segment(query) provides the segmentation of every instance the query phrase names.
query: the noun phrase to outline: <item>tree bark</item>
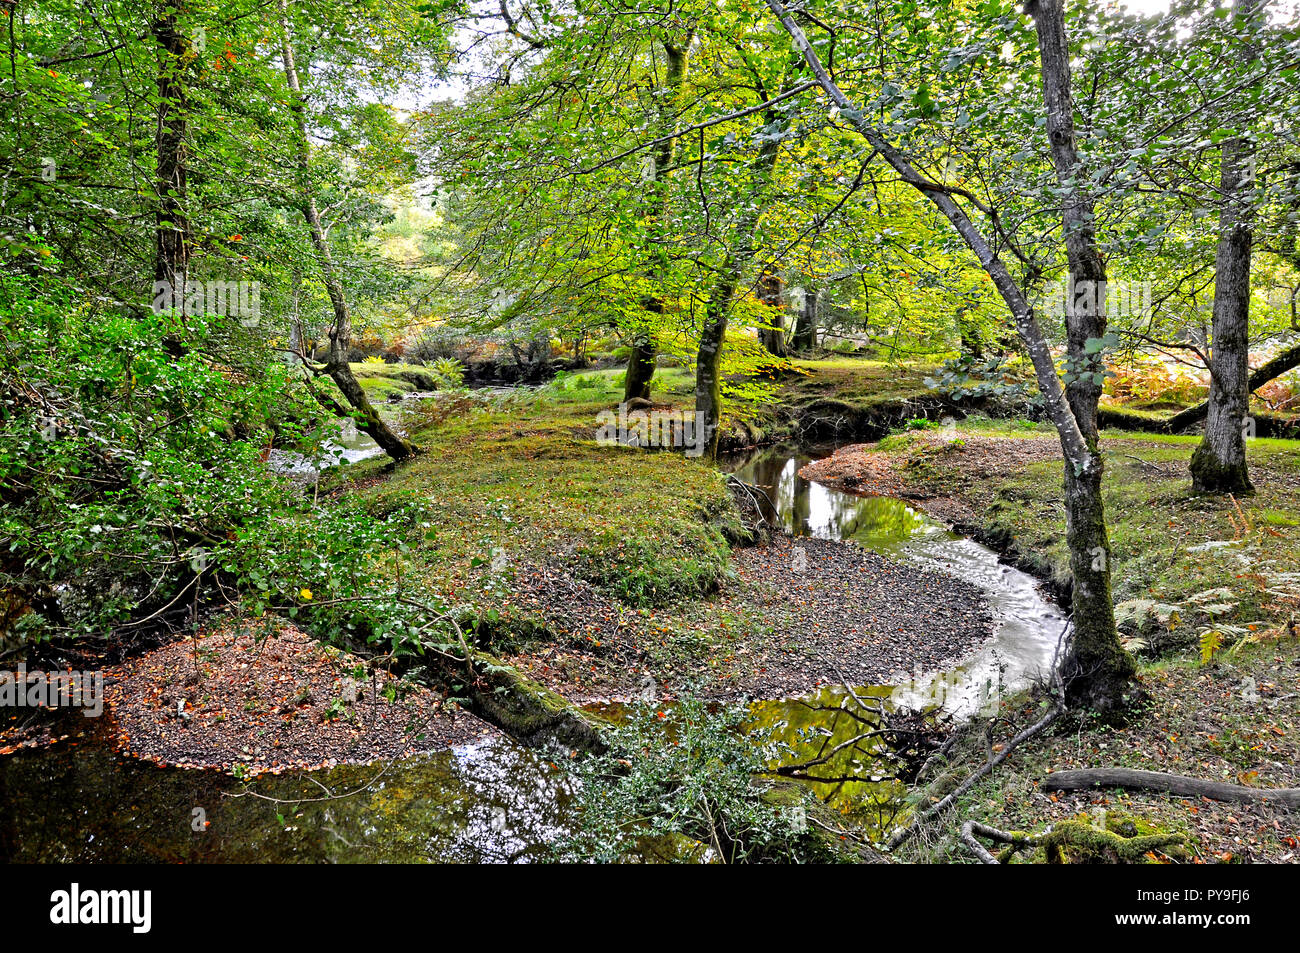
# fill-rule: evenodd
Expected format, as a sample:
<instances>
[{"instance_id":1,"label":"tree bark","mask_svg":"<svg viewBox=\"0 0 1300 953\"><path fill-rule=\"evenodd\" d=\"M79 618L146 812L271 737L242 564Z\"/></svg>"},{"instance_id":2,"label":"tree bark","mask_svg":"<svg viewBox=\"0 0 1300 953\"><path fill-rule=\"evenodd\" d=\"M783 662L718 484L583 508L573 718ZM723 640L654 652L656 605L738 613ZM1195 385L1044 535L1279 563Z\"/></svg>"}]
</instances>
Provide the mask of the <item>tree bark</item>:
<instances>
[{"instance_id":1,"label":"tree bark","mask_svg":"<svg viewBox=\"0 0 1300 953\"><path fill-rule=\"evenodd\" d=\"M283 34L281 52L286 79L292 94L291 105L295 123L295 146L300 208L308 227L314 251L335 316L329 335L329 346L325 369L355 412L358 428L370 436L388 456L398 463L418 452L414 445L391 429L374 408L350 368L349 359L352 331L351 318L341 282L337 275L328 239L322 224L310 179L310 147L307 132L304 98L293 52L286 0L279 0L280 23Z\"/></svg>"},{"instance_id":2,"label":"tree bark","mask_svg":"<svg viewBox=\"0 0 1300 953\"><path fill-rule=\"evenodd\" d=\"M665 42L666 70L664 85L658 91L656 126L661 141L650 152L650 180L647 197L649 209L647 229L654 261L648 272L648 277L656 286L655 291L643 299L642 306L650 317L646 327L634 335L625 382L624 403L635 399L650 400L650 384L657 365L657 351L654 322L667 311L665 290L666 266L665 254L662 244L665 237L665 221L670 194L666 176L673 163L676 150L676 137L671 135L672 115L678 106L687 68L687 43L680 46Z\"/></svg>"},{"instance_id":3,"label":"tree bark","mask_svg":"<svg viewBox=\"0 0 1300 953\"><path fill-rule=\"evenodd\" d=\"M1254 187L1254 145L1246 135L1227 139L1221 151L1220 192L1223 198L1219 218L1220 235L1217 248L1210 362L1211 381L1204 435L1190 462L1194 492L1245 494L1253 492L1246 459L1245 432L1248 424L1250 389L1248 379L1250 272L1252 247L1251 204ZM1262 0L1236 0L1234 18L1239 26L1248 27L1262 11ZM1246 60L1258 60L1258 49L1250 42Z\"/></svg>"},{"instance_id":4,"label":"tree bark","mask_svg":"<svg viewBox=\"0 0 1300 953\"><path fill-rule=\"evenodd\" d=\"M760 343L774 356L785 358L788 353L785 337L783 291L781 278L768 268L760 279L758 287L758 299L771 309L770 327L761 328L759 332Z\"/></svg>"},{"instance_id":5,"label":"tree bark","mask_svg":"<svg viewBox=\"0 0 1300 953\"><path fill-rule=\"evenodd\" d=\"M1067 538L1073 582L1071 601L1072 640L1062 673L1073 700L1104 711L1122 696L1137 669L1132 658L1120 645L1115 625L1110 573L1111 555L1102 494L1104 468L1099 450L1097 411L1102 389L1102 365L1087 351L1087 343L1106 335L1106 270L1095 237L1095 203L1087 190L1069 184L1080 178L1063 0L1033 0L1027 9L1034 19L1040 53L1047 133L1057 178L1063 192L1062 221L1072 293L1065 302L1068 364L1066 399L1096 465L1081 472L1066 465L1063 473L1067 517Z\"/></svg>"},{"instance_id":6,"label":"tree bark","mask_svg":"<svg viewBox=\"0 0 1300 953\"><path fill-rule=\"evenodd\" d=\"M1084 603L1102 613L1099 620L1082 619L1076 606L1075 621L1085 623L1082 641L1076 628L1071 666L1072 693L1102 711L1121 705L1136 665L1119 643L1109 599L1109 559L1103 560L1095 570L1092 552L1073 552L1073 546L1105 538L1104 513L1100 506L1101 455L1096 451L1096 414L1080 422L1058 379L1052 355L1035 313L1008 269L946 187L925 179L901 152L876 129L830 77L805 34L779 0L765 0L808 61L824 91L843 115L904 180L926 196L944 215L974 253L1008 307L1034 367L1036 377L1049 416L1059 433L1069 485L1080 491L1072 509L1072 570L1077 566L1084 575ZM1108 555L1108 546L1102 542L1102 555ZM1090 425L1093 435L1091 440L1084 428Z\"/></svg>"},{"instance_id":7,"label":"tree bark","mask_svg":"<svg viewBox=\"0 0 1300 953\"><path fill-rule=\"evenodd\" d=\"M189 227L186 210L188 159L187 145L189 97L183 73L190 53L190 42L178 25L178 7L174 4L165 4L150 29L160 51L157 81L158 101L156 117L156 187L157 195L154 281L167 283L172 301L183 304L190 252Z\"/></svg>"},{"instance_id":8,"label":"tree bark","mask_svg":"<svg viewBox=\"0 0 1300 953\"><path fill-rule=\"evenodd\" d=\"M1051 774L1041 783L1044 791L1064 791L1094 788L1122 788L1160 792L1182 797L1199 798L1204 797L1221 801L1244 803L1265 801L1295 809L1300 808L1300 788L1280 789L1263 789L1164 773L1122 768L1098 768L1060 771Z\"/></svg>"},{"instance_id":9,"label":"tree bark","mask_svg":"<svg viewBox=\"0 0 1300 953\"><path fill-rule=\"evenodd\" d=\"M791 345L797 351L806 352L810 351L815 347L818 312L821 295L820 291L810 286L805 291L803 298L803 303L797 326L792 338Z\"/></svg>"}]
</instances>

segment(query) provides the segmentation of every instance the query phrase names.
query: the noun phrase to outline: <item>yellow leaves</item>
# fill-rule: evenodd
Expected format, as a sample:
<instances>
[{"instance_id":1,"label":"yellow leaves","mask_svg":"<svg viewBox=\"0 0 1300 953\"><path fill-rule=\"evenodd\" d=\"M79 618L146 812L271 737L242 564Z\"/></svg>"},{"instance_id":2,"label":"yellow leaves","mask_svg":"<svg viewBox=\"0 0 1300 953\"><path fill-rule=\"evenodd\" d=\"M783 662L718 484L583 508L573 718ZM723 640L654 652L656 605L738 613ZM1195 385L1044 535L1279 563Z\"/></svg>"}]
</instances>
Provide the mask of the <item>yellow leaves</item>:
<instances>
[{"instance_id":1,"label":"yellow leaves","mask_svg":"<svg viewBox=\"0 0 1300 953\"><path fill-rule=\"evenodd\" d=\"M299 596L302 601L311 601L313 597L313 594L310 589L303 587L299 592Z\"/></svg>"}]
</instances>

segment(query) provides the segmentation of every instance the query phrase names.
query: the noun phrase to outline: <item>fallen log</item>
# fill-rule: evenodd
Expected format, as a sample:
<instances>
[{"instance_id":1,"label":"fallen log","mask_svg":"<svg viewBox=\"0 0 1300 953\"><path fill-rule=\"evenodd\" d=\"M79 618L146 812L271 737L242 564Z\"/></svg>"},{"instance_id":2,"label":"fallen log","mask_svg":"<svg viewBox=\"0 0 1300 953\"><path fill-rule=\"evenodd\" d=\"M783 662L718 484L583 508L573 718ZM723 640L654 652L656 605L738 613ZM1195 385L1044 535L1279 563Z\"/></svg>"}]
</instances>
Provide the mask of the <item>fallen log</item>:
<instances>
[{"instance_id":1,"label":"fallen log","mask_svg":"<svg viewBox=\"0 0 1300 953\"><path fill-rule=\"evenodd\" d=\"M1066 791L1093 788L1121 788L1150 791L1182 797L1202 797L1220 801L1242 803L1265 802L1279 804L1293 809L1300 808L1300 788L1256 788L1165 773L1114 767L1060 771L1051 774L1041 783L1044 791Z\"/></svg>"},{"instance_id":2,"label":"fallen log","mask_svg":"<svg viewBox=\"0 0 1300 953\"><path fill-rule=\"evenodd\" d=\"M1249 375L1248 384L1248 392L1253 392L1276 378L1300 365L1300 343L1285 349ZM1191 425L1205 419L1210 404L1206 401L1173 415L1166 423L1168 433L1177 433Z\"/></svg>"}]
</instances>

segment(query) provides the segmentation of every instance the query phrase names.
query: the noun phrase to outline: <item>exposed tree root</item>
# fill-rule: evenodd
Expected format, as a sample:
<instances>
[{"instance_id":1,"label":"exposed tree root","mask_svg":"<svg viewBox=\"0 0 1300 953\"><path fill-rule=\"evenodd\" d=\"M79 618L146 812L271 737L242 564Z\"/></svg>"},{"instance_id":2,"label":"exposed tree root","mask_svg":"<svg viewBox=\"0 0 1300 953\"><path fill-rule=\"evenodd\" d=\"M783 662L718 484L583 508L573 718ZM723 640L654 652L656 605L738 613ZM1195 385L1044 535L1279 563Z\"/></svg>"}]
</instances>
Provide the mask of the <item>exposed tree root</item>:
<instances>
[{"instance_id":1,"label":"exposed tree root","mask_svg":"<svg viewBox=\"0 0 1300 953\"><path fill-rule=\"evenodd\" d=\"M1137 863L1153 851L1185 844L1184 836L1176 834L1155 834L1127 838L1111 831L1100 829L1080 821L1066 821L1055 824L1045 833L1035 836L999 830L968 819L961 828L961 840L984 864L998 865L1004 861L991 853L976 839L976 835L1010 846L1010 851L1043 847L1048 864L1065 862L1064 849L1071 848L1081 851L1086 859L1105 862Z\"/></svg>"}]
</instances>

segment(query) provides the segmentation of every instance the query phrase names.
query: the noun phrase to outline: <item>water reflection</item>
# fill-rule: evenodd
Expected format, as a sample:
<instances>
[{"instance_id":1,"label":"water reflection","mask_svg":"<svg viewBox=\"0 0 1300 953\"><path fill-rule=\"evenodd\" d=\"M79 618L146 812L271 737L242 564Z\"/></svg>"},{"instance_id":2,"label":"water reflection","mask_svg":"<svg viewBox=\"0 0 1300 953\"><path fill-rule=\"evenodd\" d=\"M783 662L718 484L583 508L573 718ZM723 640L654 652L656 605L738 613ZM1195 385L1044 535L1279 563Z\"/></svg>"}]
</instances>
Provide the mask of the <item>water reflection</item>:
<instances>
[{"instance_id":1,"label":"water reflection","mask_svg":"<svg viewBox=\"0 0 1300 953\"><path fill-rule=\"evenodd\" d=\"M782 760L784 766L814 761L801 775L820 799L849 816L876 840L890 830L902 808L906 787L894 774L901 763L889 739L873 733L882 725L874 709L891 710L889 686L850 691L842 686L832 686L801 698L755 702L750 708L750 725L772 733L771 737L789 746L791 754Z\"/></svg>"},{"instance_id":2,"label":"water reflection","mask_svg":"<svg viewBox=\"0 0 1300 953\"><path fill-rule=\"evenodd\" d=\"M355 421L349 418L338 420L339 432L336 436L322 440L319 453L309 457L298 452L280 449L272 449L267 458L268 465L274 471L291 476L316 476L324 469L347 463L353 463L380 455L384 452L369 435L358 430Z\"/></svg>"},{"instance_id":3,"label":"water reflection","mask_svg":"<svg viewBox=\"0 0 1300 953\"><path fill-rule=\"evenodd\" d=\"M26 862L326 862L517 862L549 859L551 844L571 830L571 792L565 774L538 753L496 738L428 756L296 775L264 776L246 785L220 772L163 768L116 756L102 743L11 756L0 761L0 860Z\"/></svg>"},{"instance_id":4,"label":"water reflection","mask_svg":"<svg viewBox=\"0 0 1300 953\"><path fill-rule=\"evenodd\" d=\"M777 449L730 461L730 469L738 478L763 489L765 494L758 499L765 520L793 535L829 539L852 539L871 549L885 548L908 539L929 524L924 517L898 500L882 497L864 497L836 491L798 476L798 470L816 458L801 452Z\"/></svg>"}]
</instances>

